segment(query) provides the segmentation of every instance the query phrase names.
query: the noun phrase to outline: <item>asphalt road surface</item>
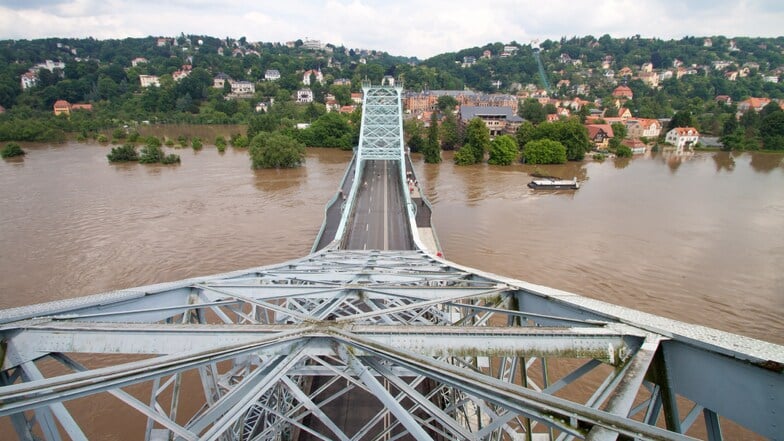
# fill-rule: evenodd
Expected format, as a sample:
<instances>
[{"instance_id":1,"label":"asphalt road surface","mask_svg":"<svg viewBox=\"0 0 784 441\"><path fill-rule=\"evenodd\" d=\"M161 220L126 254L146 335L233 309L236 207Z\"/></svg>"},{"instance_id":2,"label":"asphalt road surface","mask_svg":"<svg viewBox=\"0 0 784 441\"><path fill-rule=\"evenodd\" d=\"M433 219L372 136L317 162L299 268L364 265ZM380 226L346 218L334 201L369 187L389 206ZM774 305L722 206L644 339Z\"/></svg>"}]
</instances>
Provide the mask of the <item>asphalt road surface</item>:
<instances>
[{"instance_id":1,"label":"asphalt road surface","mask_svg":"<svg viewBox=\"0 0 784 441\"><path fill-rule=\"evenodd\" d=\"M345 249L402 250L413 249L413 243L407 218L402 191L405 191L402 185L398 161L374 161L365 162L353 215L349 222L345 244Z\"/></svg>"}]
</instances>

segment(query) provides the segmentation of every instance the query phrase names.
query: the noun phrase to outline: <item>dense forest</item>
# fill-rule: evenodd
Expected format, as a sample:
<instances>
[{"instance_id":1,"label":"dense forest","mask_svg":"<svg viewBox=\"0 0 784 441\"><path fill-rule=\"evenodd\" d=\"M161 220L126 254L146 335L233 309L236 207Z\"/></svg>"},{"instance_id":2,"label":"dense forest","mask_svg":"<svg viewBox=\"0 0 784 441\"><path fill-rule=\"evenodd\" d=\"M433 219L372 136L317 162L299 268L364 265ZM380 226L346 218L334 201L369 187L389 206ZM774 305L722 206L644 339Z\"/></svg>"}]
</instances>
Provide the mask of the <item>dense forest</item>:
<instances>
[{"instance_id":1,"label":"dense forest","mask_svg":"<svg viewBox=\"0 0 784 441\"><path fill-rule=\"evenodd\" d=\"M131 38L119 40L76 39L0 40L0 104L6 111L0 115L0 140L59 140L69 132L85 136L122 124L143 121L166 123L248 123L259 116L256 104L275 101L266 112L275 114L275 125L286 128L300 121L312 122L325 113L326 96L331 95L341 105L351 104L351 92L359 91L362 79L378 84L386 74L395 77L407 90L470 89L485 92L513 93L549 87L549 97L577 97L594 102L599 108L611 98L611 92L619 84L626 84L634 91L634 98L623 104L637 117L670 118L681 112L704 133L736 139L736 147L753 147L763 121L759 115L735 121L736 106L717 102L716 97L725 94L734 104L749 97L784 98L784 81L777 82L784 70L784 37L764 38L687 37L679 40L598 37L586 36L543 41L539 44L494 43L435 56L426 60L391 55L381 51L352 49L328 44L313 50L301 41L289 44L249 42L244 38L236 39L182 34L174 38ZM229 100L230 88L212 88L214 76L222 73L237 81L251 81L255 86L254 96ZM302 72L316 68L324 75L324 83L311 82L315 103L305 105L294 103L295 92L303 86ZM52 105L58 100L93 104L93 112L77 111L68 118L52 116ZM37 84L23 91L19 78L45 60L65 63L62 69L37 68ZM664 78L654 87L636 77L645 64ZM141 87L140 75L158 75L160 87ZM265 81L265 72L272 68L281 74L277 81ZM187 65L190 75L175 79L173 74ZM629 76L619 75L626 67ZM145 62L132 62L143 57Z\"/></svg>"}]
</instances>

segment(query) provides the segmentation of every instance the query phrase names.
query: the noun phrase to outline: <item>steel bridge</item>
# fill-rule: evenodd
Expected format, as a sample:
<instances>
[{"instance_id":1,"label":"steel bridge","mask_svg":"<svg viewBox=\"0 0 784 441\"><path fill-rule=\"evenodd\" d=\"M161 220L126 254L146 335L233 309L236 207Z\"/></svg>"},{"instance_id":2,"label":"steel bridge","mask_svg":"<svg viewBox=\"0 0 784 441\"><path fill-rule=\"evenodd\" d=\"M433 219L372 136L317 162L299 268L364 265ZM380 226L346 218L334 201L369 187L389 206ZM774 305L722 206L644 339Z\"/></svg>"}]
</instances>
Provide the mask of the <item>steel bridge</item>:
<instances>
[{"instance_id":1,"label":"steel bridge","mask_svg":"<svg viewBox=\"0 0 784 441\"><path fill-rule=\"evenodd\" d=\"M240 440L425 440L718 439L748 437L784 439L784 347L712 329L679 322L565 292L464 267L442 258L430 220L430 206L420 193L402 140L400 88L365 86L360 144L338 191L327 206L325 221L311 255L279 264L0 311L2 369L0 373L0 423L5 425L4 439L45 440L104 438L94 420L125 421L127 439ZM90 399L105 403L98 418L77 410Z\"/></svg>"}]
</instances>

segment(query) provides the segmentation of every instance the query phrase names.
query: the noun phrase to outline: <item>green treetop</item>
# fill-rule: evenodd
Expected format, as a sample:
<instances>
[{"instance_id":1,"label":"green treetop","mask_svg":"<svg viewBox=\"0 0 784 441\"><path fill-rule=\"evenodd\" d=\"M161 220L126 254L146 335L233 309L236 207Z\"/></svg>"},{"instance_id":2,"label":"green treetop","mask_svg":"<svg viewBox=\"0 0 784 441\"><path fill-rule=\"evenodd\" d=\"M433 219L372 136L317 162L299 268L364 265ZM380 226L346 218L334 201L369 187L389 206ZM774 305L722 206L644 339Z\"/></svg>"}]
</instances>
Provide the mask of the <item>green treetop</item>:
<instances>
[{"instance_id":1,"label":"green treetop","mask_svg":"<svg viewBox=\"0 0 784 441\"><path fill-rule=\"evenodd\" d=\"M483 161L485 153L489 148L490 144L490 135L489 130L483 121L477 117L471 120L466 128L466 134L464 147L467 147L474 157L474 163L479 163Z\"/></svg>"},{"instance_id":2,"label":"green treetop","mask_svg":"<svg viewBox=\"0 0 784 441\"><path fill-rule=\"evenodd\" d=\"M498 165L511 165L515 160L519 152L517 144L514 138L509 135L503 135L495 138L491 143L488 162L489 164Z\"/></svg>"},{"instance_id":3,"label":"green treetop","mask_svg":"<svg viewBox=\"0 0 784 441\"><path fill-rule=\"evenodd\" d=\"M305 145L298 141L290 137L280 133L273 133L261 132L254 137L251 141L249 151L253 169L264 168L294 168L299 166L305 161Z\"/></svg>"}]
</instances>

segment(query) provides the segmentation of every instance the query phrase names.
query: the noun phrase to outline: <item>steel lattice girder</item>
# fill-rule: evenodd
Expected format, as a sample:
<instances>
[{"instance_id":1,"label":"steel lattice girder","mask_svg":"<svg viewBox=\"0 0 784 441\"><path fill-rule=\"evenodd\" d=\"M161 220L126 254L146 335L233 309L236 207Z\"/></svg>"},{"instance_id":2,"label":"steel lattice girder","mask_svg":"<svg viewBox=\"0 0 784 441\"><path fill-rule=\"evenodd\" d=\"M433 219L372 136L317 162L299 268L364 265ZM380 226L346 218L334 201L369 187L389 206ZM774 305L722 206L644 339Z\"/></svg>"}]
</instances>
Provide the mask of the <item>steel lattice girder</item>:
<instances>
[{"instance_id":1,"label":"steel lattice girder","mask_svg":"<svg viewBox=\"0 0 784 441\"><path fill-rule=\"evenodd\" d=\"M651 364L667 375L670 390L699 404L682 425L689 426L699 410L705 408L707 422L717 414L732 418L771 438L776 438L774 412L781 410L782 373L756 366L781 355L781 347L733 336L733 347L746 346L746 354L721 344L728 334L650 316L565 293L462 268L419 252L326 251L284 264L0 312L5 350L3 357L2 415L19 415L26 409L51 409L35 420L53 427L55 419L71 433L80 433L75 422L58 403L107 390L158 425L187 439L235 433L249 413L279 426L259 431L304 430L302 413L290 412L308 396L309 416L326 404L314 391L291 389L305 378L339 377L359 388L380 392L369 376L384 379L398 392L383 395L382 407L398 401L397 419L413 404L415 420L398 422L398 431L415 423L454 438L523 431L520 421L529 420L581 437L593 426L592 438L613 438L618 433L643 434L640 438L678 438L675 434L630 419L632 399L642 396L654 415L660 393L644 380ZM191 369L212 373L212 395L201 414L191 416L191 425L179 423L123 391L123 387L142 382L163 381ZM522 369L516 360L540 358L584 360L555 383L538 386L530 376L527 389L519 386ZM548 397L603 366L614 365L588 405L567 401L552 407ZM152 357L107 368L87 369L68 357L96 353L144 354ZM414 378L427 379L441 395L455 397L444 414L425 402L425 394L403 384ZM75 372L50 378L36 377L35 361L51 356ZM253 407L283 390L288 401L283 410ZM732 388L701 383L698 377L733 376ZM251 388L243 378L268 379L265 388ZM16 419L21 438L30 421ZM220 360L231 361L231 369L216 369ZM743 401L742 409L729 403ZM643 385L658 392L649 395Z\"/></svg>"},{"instance_id":2,"label":"steel lattice girder","mask_svg":"<svg viewBox=\"0 0 784 441\"><path fill-rule=\"evenodd\" d=\"M402 89L390 87L363 87L363 111L358 158L360 163L365 160L402 160L404 151L402 134L401 93Z\"/></svg>"}]
</instances>

